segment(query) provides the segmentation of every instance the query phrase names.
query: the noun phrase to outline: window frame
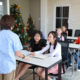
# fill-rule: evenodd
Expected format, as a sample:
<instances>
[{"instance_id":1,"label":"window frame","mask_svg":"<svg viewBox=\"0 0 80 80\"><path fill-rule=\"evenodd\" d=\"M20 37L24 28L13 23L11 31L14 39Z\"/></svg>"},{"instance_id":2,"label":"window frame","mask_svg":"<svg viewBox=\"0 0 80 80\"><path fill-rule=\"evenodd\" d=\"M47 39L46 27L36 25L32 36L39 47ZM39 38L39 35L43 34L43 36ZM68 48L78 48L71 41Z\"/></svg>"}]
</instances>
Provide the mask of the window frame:
<instances>
[{"instance_id":1,"label":"window frame","mask_svg":"<svg viewBox=\"0 0 80 80\"><path fill-rule=\"evenodd\" d=\"M55 9L54 13L55 11L54 15L55 13L54 17L55 15L54 21L54 25L52 26L55 26L54 30L55 28L55 31L57 27L56 26L56 19L62 19L61 22L61 27L63 23L62 20L67 19L68 19L68 29L69 27L69 22L70 10L70 5L57 5L56 4ZM63 8L65 7L69 7L69 10L68 17L62 17L64 16L60 17L56 17L56 11L57 7L62 7L62 16L63 14ZM60 26L59 25L59 27L60 27Z\"/></svg>"}]
</instances>

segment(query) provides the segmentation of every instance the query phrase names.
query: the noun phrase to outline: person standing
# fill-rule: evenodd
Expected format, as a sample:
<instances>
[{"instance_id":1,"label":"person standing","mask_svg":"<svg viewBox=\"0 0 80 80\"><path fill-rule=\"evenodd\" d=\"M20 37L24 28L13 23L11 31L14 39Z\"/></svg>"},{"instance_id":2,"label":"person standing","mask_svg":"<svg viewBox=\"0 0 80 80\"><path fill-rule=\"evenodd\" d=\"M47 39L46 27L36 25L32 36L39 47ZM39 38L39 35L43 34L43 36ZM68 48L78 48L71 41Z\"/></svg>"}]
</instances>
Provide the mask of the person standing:
<instances>
[{"instance_id":1,"label":"person standing","mask_svg":"<svg viewBox=\"0 0 80 80\"><path fill-rule=\"evenodd\" d=\"M21 51L19 50L23 49L22 45L18 36L18 35L11 31L13 29L14 23L14 18L10 15L6 15L2 16L2 17L0 21L0 28L1 26L0 35L0 80L14 80L15 78L16 63L16 59L15 56L17 56L21 58L23 58L27 60L31 59L30 58L25 56L19 52Z\"/></svg>"}]
</instances>

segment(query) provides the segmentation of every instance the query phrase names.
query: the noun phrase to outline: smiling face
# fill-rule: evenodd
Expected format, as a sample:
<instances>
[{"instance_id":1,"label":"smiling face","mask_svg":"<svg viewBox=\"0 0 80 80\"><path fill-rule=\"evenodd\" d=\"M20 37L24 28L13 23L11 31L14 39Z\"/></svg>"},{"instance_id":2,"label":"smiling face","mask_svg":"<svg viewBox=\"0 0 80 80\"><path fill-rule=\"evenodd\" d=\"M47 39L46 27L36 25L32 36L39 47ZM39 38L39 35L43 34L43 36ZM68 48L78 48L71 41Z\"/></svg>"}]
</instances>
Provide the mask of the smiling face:
<instances>
[{"instance_id":1,"label":"smiling face","mask_svg":"<svg viewBox=\"0 0 80 80\"><path fill-rule=\"evenodd\" d=\"M40 41L41 37L39 33L37 33L34 35L34 39L36 43Z\"/></svg>"},{"instance_id":2,"label":"smiling face","mask_svg":"<svg viewBox=\"0 0 80 80\"><path fill-rule=\"evenodd\" d=\"M54 43L56 39L55 37L54 39L54 34L50 33L48 36L48 40L51 44L55 44Z\"/></svg>"}]
</instances>

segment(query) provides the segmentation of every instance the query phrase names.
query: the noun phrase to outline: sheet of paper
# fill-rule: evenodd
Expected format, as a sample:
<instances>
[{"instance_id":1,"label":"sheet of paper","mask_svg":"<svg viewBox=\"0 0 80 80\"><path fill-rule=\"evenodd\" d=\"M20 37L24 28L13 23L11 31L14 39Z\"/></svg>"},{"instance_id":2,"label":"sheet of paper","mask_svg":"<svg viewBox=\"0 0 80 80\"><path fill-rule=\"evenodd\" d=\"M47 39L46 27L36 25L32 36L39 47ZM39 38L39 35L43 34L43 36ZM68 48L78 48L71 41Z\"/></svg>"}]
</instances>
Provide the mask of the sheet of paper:
<instances>
[{"instance_id":1,"label":"sheet of paper","mask_svg":"<svg viewBox=\"0 0 80 80\"><path fill-rule=\"evenodd\" d=\"M24 50L19 51L26 56L30 55L32 53L30 51Z\"/></svg>"},{"instance_id":2,"label":"sheet of paper","mask_svg":"<svg viewBox=\"0 0 80 80\"><path fill-rule=\"evenodd\" d=\"M48 55L38 54L34 55L36 56L30 56L32 57L41 59L45 59L48 58Z\"/></svg>"}]
</instances>

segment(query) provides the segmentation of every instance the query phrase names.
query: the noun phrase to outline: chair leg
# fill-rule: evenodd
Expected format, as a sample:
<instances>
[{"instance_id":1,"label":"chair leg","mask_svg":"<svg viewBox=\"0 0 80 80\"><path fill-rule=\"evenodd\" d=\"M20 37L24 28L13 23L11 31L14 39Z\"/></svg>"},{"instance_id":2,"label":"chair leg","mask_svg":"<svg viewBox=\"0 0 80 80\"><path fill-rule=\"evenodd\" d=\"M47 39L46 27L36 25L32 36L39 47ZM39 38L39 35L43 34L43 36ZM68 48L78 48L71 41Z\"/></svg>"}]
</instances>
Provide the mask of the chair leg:
<instances>
[{"instance_id":1,"label":"chair leg","mask_svg":"<svg viewBox=\"0 0 80 80\"><path fill-rule=\"evenodd\" d=\"M65 68L63 63L63 73L65 73Z\"/></svg>"},{"instance_id":2,"label":"chair leg","mask_svg":"<svg viewBox=\"0 0 80 80\"><path fill-rule=\"evenodd\" d=\"M33 68L33 80L35 80L35 68Z\"/></svg>"},{"instance_id":3,"label":"chair leg","mask_svg":"<svg viewBox=\"0 0 80 80\"><path fill-rule=\"evenodd\" d=\"M39 80L40 80L40 76L39 75Z\"/></svg>"},{"instance_id":4,"label":"chair leg","mask_svg":"<svg viewBox=\"0 0 80 80\"><path fill-rule=\"evenodd\" d=\"M59 71L58 80L61 80L61 62L57 65L59 65L58 70Z\"/></svg>"}]
</instances>

